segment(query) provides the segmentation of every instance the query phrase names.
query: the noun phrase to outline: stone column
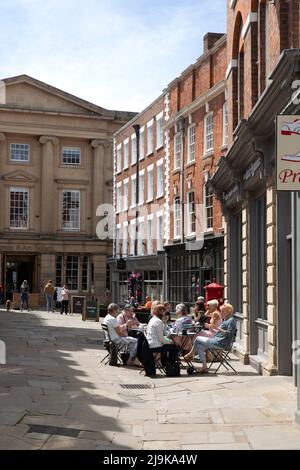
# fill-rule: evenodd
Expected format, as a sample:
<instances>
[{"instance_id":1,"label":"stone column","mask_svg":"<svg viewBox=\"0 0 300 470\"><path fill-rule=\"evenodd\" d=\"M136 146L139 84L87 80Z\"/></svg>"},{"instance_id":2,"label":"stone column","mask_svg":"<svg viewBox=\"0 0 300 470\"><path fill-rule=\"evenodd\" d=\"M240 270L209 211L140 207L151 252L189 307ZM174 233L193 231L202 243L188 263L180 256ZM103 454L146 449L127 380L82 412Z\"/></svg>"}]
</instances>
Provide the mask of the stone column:
<instances>
[{"instance_id":1,"label":"stone column","mask_svg":"<svg viewBox=\"0 0 300 470\"><path fill-rule=\"evenodd\" d=\"M56 268L55 263L56 259L54 254L43 252L45 253L41 253L40 260L40 274L39 279L40 285L38 286L40 291L41 297L41 304L45 304L45 298L43 289L47 281L51 279L55 285L55 278L56 274L55 270Z\"/></svg>"},{"instance_id":2,"label":"stone column","mask_svg":"<svg viewBox=\"0 0 300 470\"><path fill-rule=\"evenodd\" d=\"M4 195L5 188L3 182L1 182L0 185L0 233L3 232L5 225L5 219L8 208L5 207L5 193ZM3 173L3 164L6 160L6 156L7 152L6 147L6 136L4 133L0 133L0 178L2 177Z\"/></svg>"},{"instance_id":3,"label":"stone column","mask_svg":"<svg viewBox=\"0 0 300 470\"><path fill-rule=\"evenodd\" d=\"M98 255L94 255L93 259L94 267L94 281L95 293L98 299L99 299L99 303L105 303L106 297L106 266L107 258L106 254L96 254Z\"/></svg>"},{"instance_id":4,"label":"stone column","mask_svg":"<svg viewBox=\"0 0 300 470\"><path fill-rule=\"evenodd\" d=\"M103 197L103 201L107 204L113 204L113 184L114 166L113 143L107 142L104 145L104 174Z\"/></svg>"},{"instance_id":5,"label":"stone column","mask_svg":"<svg viewBox=\"0 0 300 470\"><path fill-rule=\"evenodd\" d=\"M249 363L249 349L250 351L249 332L250 328L249 321L249 294L250 290L249 281L250 264L249 241L249 207L248 203L242 208L242 295L243 317L243 350L241 351L241 355L245 364Z\"/></svg>"},{"instance_id":6,"label":"stone column","mask_svg":"<svg viewBox=\"0 0 300 470\"><path fill-rule=\"evenodd\" d=\"M267 255L267 271L266 275L267 291L267 308L268 330L268 359L267 364L264 365L264 372L268 374L277 374L277 334L276 330L277 326L276 313L276 198L274 186L270 186L266 192L266 209L267 213L266 220L266 233Z\"/></svg>"},{"instance_id":7,"label":"stone column","mask_svg":"<svg viewBox=\"0 0 300 470\"><path fill-rule=\"evenodd\" d=\"M105 142L101 140L94 140L90 143L93 149L92 182L92 232L93 236L96 236L96 212L99 205L103 204L104 200L105 182L105 171L104 158Z\"/></svg>"},{"instance_id":8,"label":"stone column","mask_svg":"<svg viewBox=\"0 0 300 470\"><path fill-rule=\"evenodd\" d=\"M54 153L55 147L59 142L58 138L50 136L43 136L38 140L42 145L42 150L41 193L41 233L46 234L55 233L55 223L54 218L57 213L57 209L52 202L56 200L54 196L55 185L54 182Z\"/></svg>"}]
</instances>

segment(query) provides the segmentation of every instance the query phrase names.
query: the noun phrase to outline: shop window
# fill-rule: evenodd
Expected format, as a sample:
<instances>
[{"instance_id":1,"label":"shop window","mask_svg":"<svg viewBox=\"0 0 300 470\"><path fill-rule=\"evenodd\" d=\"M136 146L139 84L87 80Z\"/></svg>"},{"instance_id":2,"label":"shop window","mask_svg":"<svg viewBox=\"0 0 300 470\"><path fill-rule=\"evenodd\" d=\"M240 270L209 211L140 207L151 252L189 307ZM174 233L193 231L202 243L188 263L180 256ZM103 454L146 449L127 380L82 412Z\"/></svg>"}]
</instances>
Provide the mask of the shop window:
<instances>
[{"instance_id":1,"label":"shop window","mask_svg":"<svg viewBox=\"0 0 300 470\"><path fill-rule=\"evenodd\" d=\"M89 260L88 256L83 256L82 261L82 271L81 276L82 274L82 290L84 291L88 291L89 285Z\"/></svg>"}]
</instances>

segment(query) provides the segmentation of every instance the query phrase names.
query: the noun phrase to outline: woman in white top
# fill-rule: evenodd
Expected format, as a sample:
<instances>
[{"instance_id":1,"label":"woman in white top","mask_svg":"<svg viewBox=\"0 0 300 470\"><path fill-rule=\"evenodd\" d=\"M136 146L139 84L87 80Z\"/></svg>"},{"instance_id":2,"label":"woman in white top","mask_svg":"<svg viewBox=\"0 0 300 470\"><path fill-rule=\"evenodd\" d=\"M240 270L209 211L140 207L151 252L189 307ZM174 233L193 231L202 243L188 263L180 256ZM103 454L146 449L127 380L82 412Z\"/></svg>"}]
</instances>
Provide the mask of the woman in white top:
<instances>
[{"instance_id":1,"label":"woman in white top","mask_svg":"<svg viewBox=\"0 0 300 470\"><path fill-rule=\"evenodd\" d=\"M166 353L169 362L173 364L176 360L178 355L178 350L176 346L173 341L168 338L164 335L164 328L165 326L163 320L165 312L165 308L163 304L158 304L153 311L153 316L150 321L147 327L147 335L146 335L149 346L152 352L157 352Z\"/></svg>"}]
</instances>

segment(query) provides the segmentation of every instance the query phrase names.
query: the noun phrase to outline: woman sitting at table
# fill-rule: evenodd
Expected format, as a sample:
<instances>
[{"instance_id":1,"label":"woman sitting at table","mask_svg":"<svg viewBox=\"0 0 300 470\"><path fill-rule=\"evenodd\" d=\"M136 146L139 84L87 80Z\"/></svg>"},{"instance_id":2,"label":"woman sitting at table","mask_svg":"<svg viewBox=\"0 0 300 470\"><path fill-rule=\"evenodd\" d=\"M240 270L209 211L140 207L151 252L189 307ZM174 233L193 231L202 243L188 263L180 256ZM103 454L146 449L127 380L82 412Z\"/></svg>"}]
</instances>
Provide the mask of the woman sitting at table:
<instances>
[{"instance_id":1,"label":"woman sitting at table","mask_svg":"<svg viewBox=\"0 0 300 470\"><path fill-rule=\"evenodd\" d=\"M172 330L178 334L182 334L182 332L187 330L193 327L193 322L187 311L186 306L182 303L183 304L178 304L176 307L176 320Z\"/></svg>"},{"instance_id":2,"label":"woman sitting at table","mask_svg":"<svg viewBox=\"0 0 300 470\"><path fill-rule=\"evenodd\" d=\"M146 336L148 341L149 346L152 352L158 352L162 353L162 356L166 354L169 363L173 363L176 361L178 354L178 350L176 346L171 339L167 338L164 334L164 324L163 320L165 313L165 308L163 304L158 304L153 311L153 316L150 321L147 327L147 332Z\"/></svg>"},{"instance_id":3,"label":"woman sitting at table","mask_svg":"<svg viewBox=\"0 0 300 470\"><path fill-rule=\"evenodd\" d=\"M194 348L198 354L199 358L203 365L203 368L199 371L202 373L207 373L208 371L206 359L206 349L224 349L229 348L234 335L236 331L236 321L233 315L233 306L230 304L224 304L221 308L221 315L220 315L223 319L219 327L216 328L216 331L213 337L205 336L197 336L194 343ZM191 360L192 358L187 355L184 359Z\"/></svg>"},{"instance_id":4,"label":"woman sitting at table","mask_svg":"<svg viewBox=\"0 0 300 470\"><path fill-rule=\"evenodd\" d=\"M221 314L217 309L219 304L217 300L212 300L207 302L208 309L206 313L206 317L207 321L204 325L204 329L200 332L196 334L194 338L197 337L202 337L213 338L217 332L219 327L222 322ZM188 360L193 360L195 353L195 342L191 350L185 357Z\"/></svg>"},{"instance_id":5,"label":"woman sitting at table","mask_svg":"<svg viewBox=\"0 0 300 470\"><path fill-rule=\"evenodd\" d=\"M126 303L123 310L117 317L118 324L122 327L121 329L121 333L124 337L128 336L128 331L130 328L139 327L140 323L136 317L134 313L134 308L130 303Z\"/></svg>"}]
</instances>

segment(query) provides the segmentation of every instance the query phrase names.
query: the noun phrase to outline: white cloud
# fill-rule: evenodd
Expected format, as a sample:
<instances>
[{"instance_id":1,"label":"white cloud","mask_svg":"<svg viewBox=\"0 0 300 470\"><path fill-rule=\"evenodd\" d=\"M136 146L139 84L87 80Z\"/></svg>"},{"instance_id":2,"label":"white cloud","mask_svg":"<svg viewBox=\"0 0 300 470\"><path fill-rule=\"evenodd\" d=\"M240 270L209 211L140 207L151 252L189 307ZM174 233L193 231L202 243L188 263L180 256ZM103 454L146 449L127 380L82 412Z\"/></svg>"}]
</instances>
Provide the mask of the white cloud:
<instances>
[{"instance_id":1,"label":"white cloud","mask_svg":"<svg viewBox=\"0 0 300 470\"><path fill-rule=\"evenodd\" d=\"M225 32L225 0L208 1L186 0L184 2L167 0L150 2L143 0L112 1L104 0L14 0L10 2L4 1L2 10L3 26L0 31L0 39L3 46L0 49L1 77L26 73L107 108L118 109L140 110L156 97L169 82L202 53L202 37L209 30Z\"/></svg>"}]
</instances>

